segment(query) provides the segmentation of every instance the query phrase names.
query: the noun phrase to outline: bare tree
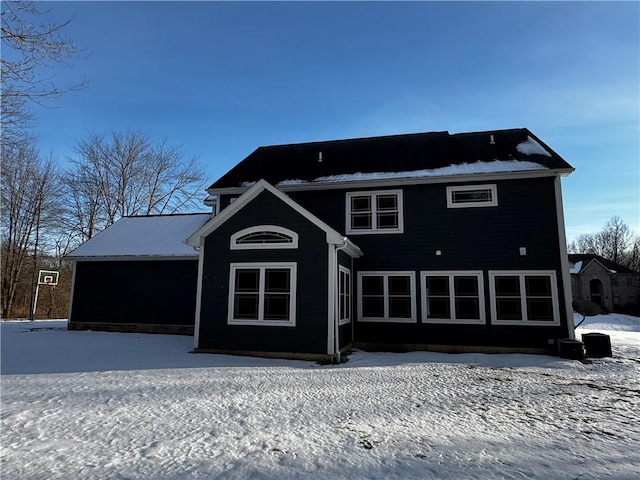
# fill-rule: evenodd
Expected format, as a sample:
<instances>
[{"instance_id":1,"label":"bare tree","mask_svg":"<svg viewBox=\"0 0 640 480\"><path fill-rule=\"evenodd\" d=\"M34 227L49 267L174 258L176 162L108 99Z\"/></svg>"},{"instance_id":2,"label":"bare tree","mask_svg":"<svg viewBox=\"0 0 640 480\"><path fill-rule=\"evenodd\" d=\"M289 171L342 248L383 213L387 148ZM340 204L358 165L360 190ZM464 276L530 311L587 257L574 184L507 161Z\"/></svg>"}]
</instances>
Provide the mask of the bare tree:
<instances>
[{"instance_id":1,"label":"bare tree","mask_svg":"<svg viewBox=\"0 0 640 480\"><path fill-rule=\"evenodd\" d=\"M154 145L141 131L116 132L112 130L109 134L91 132L86 139L78 140L74 147L76 156L71 161L71 167L67 174L67 195L70 208L70 227L85 241L123 216L174 213L201 207L198 196L204 189L203 172L195 158L184 159L180 148L169 145L166 140Z\"/></svg>"},{"instance_id":2,"label":"bare tree","mask_svg":"<svg viewBox=\"0 0 640 480\"><path fill-rule=\"evenodd\" d=\"M596 254L620 264L633 269L637 269L638 257L638 253L640 238L631 231L626 223L619 216L614 216L606 223L601 231L594 233L584 234L580 235L568 246L568 250L573 253L587 253Z\"/></svg>"},{"instance_id":3,"label":"bare tree","mask_svg":"<svg viewBox=\"0 0 640 480\"><path fill-rule=\"evenodd\" d=\"M2 280L0 286L2 313L4 317L11 315L11 308L15 298L17 286L24 277L34 279L36 274L35 267L40 249L46 244L47 236L43 233L54 227L59 217L58 191L56 167L52 159L42 160L32 142L15 148L3 145L3 163L0 176L2 208L1 213ZM25 272L25 267L31 262L32 271Z\"/></svg>"},{"instance_id":4,"label":"bare tree","mask_svg":"<svg viewBox=\"0 0 640 480\"><path fill-rule=\"evenodd\" d=\"M72 21L70 19L61 23L42 23L42 17L47 11L40 10L33 1L14 1L2 0L1 31L3 52L1 66L3 88L3 97L15 97L38 101L57 98L67 92L87 86L85 80L73 85L62 86L54 82L55 75L52 71L53 67L76 59L82 53L71 40L63 35L64 28Z\"/></svg>"}]
</instances>

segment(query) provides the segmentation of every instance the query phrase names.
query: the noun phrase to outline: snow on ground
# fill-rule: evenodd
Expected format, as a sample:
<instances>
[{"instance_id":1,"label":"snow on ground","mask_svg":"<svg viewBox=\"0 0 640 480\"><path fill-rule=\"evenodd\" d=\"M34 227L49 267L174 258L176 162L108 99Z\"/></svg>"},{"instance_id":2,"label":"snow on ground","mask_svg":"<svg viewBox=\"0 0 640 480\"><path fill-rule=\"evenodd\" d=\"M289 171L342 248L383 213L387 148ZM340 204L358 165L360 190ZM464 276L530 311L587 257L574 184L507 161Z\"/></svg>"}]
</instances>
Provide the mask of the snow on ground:
<instances>
[{"instance_id":1,"label":"snow on ground","mask_svg":"<svg viewBox=\"0 0 640 480\"><path fill-rule=\"evenodd\" d=\"M640 468L640 319L621 315L604 315L587 319L576 335L597 330L611 335L613 358L595 359L588 363L534 355L445 354L424 352L401 354L356 352L341 366L320 366L316 363L188 353L192 346L191 337L68 331L64 321L2 322L1 405L2 420L0 476L4 479L427 479L637 479Z\"/></svg>"}]
</instances>

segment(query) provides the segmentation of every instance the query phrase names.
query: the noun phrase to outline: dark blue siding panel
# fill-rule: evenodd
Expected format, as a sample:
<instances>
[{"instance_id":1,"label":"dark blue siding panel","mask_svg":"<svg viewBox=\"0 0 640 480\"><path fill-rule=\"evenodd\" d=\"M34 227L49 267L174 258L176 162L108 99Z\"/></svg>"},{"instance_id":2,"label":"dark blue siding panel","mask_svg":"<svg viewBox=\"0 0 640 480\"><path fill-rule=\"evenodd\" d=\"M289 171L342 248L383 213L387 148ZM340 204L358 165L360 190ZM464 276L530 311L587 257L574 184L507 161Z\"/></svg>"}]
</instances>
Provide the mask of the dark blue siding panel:
<instances>
[{"instance_id":1,"label":"dark blue siding panel","mask_svg":"<svg viewBox=\"0 0 640 480\"><path fill-rule=\"evenodd\" d=\"M199 338L199 348L206 349L302 353L327 354L327 328L328 250L325 233L297 212L268 192L264 191L207 237L205 241L205 250ZM288 327L227 325L227 317L229 284L229 264L239 262L284 262L297 262L296 327ZM300 236L298 249L230 250L230 235L245 228L262 224L278 225L294 231Z\"/></svg>"},{"instance_id":2,"label":"dark blue siding panel","mask_svg":"<svg viewBox=\"0 0 640 480\"><path fill-rule=\"evenodd\" d=\"M547 340L566 336L567 328L561 274L561 264L555 198L554 177L546 178L493 181L497 186L498 205L494 207L460 208L454 209L447 208L446 187L456 183L403 186L404 234L351 235L350 239L363 250L364 256L356 261L352 275L355 280L359 271L415 271L417 291L416 306L419 316L421 312L419 271L428 270L480 270L484 271L487 315L489 320L489 301L488 270L548 270L557 272L561 325L557 327L525 326L463 325L456 326L444 325L355 322L355 339L357 343L378 342L405 344L436 344L531 347L546 348L549 344ZM345 189L290 193L291 197L340 232L345 232ZM520 255L520 247L526 247L527 255ZM354 288L354 306L357 293Z\"/></svg>"},{"instance_id":3,"label":"dark blue siding panel","mask_svg":"<svg viewBox=\"0 0 640 480\"><path fill-rule=\"evenodd\" d=\"M85 323L170 325L194 326L197 277L197 260L179 261L123 261L77 262L70 322Z\"/></svg>"}]
</instances>

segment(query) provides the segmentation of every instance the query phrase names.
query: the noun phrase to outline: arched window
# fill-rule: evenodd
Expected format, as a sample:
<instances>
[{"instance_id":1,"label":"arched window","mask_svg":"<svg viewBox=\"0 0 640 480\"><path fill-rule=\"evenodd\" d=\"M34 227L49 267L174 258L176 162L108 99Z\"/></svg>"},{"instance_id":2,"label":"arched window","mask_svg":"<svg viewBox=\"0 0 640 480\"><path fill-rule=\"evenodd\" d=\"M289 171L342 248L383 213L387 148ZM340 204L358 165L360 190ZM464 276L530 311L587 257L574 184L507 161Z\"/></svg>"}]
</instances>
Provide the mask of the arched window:
<instances>
[{"instance_id":1,"label":"arched window","mask_svg":"<svg viewBox=\"0 0 640 480\"><path fill-rule=\"evenodd\" d=\"M272 225L260 225L258 226L250 227L237 232L231 236L230 249L277 249L298 248L298 234L286 228Z\"/></svg>"}]
</instances>

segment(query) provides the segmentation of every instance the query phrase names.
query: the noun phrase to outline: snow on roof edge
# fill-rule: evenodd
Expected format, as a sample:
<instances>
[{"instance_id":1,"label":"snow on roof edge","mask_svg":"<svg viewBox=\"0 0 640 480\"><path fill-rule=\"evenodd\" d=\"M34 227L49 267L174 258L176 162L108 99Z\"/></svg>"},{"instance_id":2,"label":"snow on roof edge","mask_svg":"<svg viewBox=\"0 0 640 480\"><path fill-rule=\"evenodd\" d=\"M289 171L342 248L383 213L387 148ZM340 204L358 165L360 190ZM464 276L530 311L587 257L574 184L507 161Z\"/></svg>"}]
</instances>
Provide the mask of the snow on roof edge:
<instances>
[{"instance_id":1,"label":"snow on roof edge","mask_svg":"<svg viewBox=\"0 0 640 480\"><path fill-rule=\"evenodd\" d=\"M66 255L65 259L71 261L98 259L112 260L117 259L146 259L157 258L176 259L180 257L189 258L197 256L197 252L190 246L185 244L184 240L192 233L199 228L211 218L211 213L197 213L195 214L163 215L131 217L123 217L113 224Z\"/></svg>"}]
</instances>

